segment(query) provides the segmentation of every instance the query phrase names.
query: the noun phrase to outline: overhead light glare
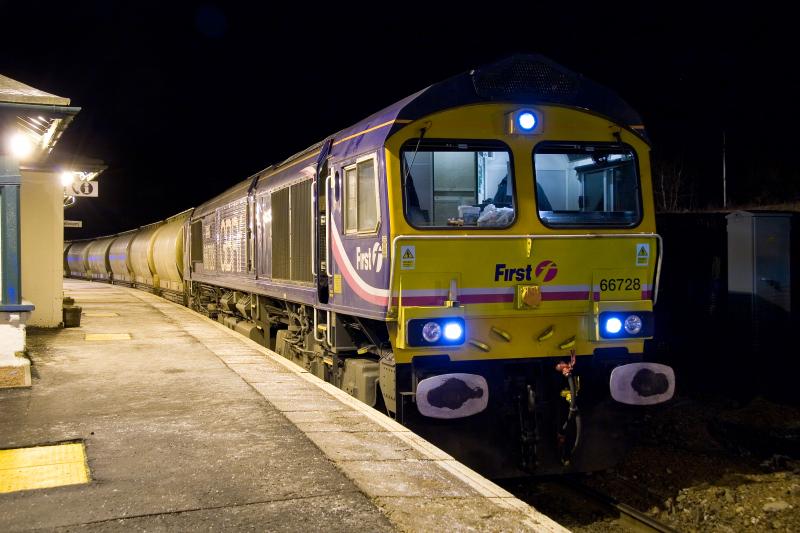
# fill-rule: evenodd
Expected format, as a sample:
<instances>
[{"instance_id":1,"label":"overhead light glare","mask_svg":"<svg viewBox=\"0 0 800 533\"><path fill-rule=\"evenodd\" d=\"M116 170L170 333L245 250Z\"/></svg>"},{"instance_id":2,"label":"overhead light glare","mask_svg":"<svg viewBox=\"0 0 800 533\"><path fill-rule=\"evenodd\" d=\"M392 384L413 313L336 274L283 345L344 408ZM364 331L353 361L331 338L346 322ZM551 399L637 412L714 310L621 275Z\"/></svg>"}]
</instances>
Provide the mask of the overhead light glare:
<instances>
[{"instance_id":1,"label":"overhead light glare","mask_svg":"<svg viewBox=\"0 0 800 533\"><path fill-rule=\"evenodd\" d=\"M9 152L15 159L22 160L27 158L33 154L34 149L34 145L31 141L28 136L18 131L10 136L7 142L7 147Z\"/></svg>"},{"instance_id":2,"label":"overhead light glare","mask_svg":"<svg viewBox=\"0 0 800 533\"><path fill-rule=\"evenodd\" d=\"M74 172L70 171L63 171L60 177L61 181L61 182L64 187L67 187L71 185L74 181L75 176Z\"/></svg>"}]
</instances>

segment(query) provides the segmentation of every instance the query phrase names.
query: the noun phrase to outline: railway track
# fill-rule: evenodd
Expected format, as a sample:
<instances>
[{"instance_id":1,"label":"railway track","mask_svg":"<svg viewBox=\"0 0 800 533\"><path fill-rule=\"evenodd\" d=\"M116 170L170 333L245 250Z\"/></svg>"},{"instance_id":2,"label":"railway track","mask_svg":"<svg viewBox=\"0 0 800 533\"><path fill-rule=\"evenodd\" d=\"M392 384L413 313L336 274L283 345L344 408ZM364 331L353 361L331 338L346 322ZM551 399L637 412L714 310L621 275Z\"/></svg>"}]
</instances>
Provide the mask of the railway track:
<instances>
[{"instance_id":1,"label":"railway track","mask_svg":"<svg viewBox=\"0 0 800 533\"><path fill-rule=\"evenodd\" d=\"M615 498L597 491L577 481L568 478L562 479L558 478L548 482L556 485L604 509L612 515L618 514L620 524L632 531L642 532L679 533L668 525L662 523L648 515L639 511L627 504L620 502Z\"/></svg>"},{"instance_id":2,"label":"railway track","mask_svg":"<svg viewBox=\"0 0 800 533\"><path fill-rule=\"evenodd\" d=\"M578 531L617 531L675 533L678 531L629 505L585 485L577 478L560 476L549 478L519 478L502 482L504 487L521 499L568 528Z\"/></svg>"}]
</instances>

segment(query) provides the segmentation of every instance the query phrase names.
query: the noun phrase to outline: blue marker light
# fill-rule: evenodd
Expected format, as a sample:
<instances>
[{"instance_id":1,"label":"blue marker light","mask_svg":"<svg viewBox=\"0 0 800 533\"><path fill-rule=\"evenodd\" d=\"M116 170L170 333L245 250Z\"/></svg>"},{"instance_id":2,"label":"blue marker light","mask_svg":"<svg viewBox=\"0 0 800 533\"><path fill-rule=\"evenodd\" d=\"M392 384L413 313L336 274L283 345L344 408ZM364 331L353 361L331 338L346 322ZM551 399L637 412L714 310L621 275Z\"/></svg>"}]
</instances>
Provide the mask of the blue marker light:
<instances>
[{"instance_id":1,"label":"blue marker light","mask_svg":"<svg viewBox=\"0 0 800 533\"><path fill-rule=\"evenodd\" d=\"M460 339L463 334L463 329L461 325L457 322L450 322L445 325L444 330L444 337L448 340L454 341Z\"/></svg>"},{"instance_id":2,"label":"blue marker light","mask_svg":"<svg viewBox=\"0 0 800 533\"><path fill-rule=\"evenodd\" d=\"M535 128L537 121L536 116L531 112L526 111L519 114L517 118L517 122L521 130L526 131L530 131Z\"/></svg>"},{"instance_id":3,"label":"blue marker light","mask_svg":"<svg viewBox=\"0 0 800 533\"><path fill-rule=\"evenodd\" d=\"M619 332L622 328L622 324L621 320L615 317L612 317L607 320L605 324L605 329L607 333L611 334L615 334Z\"/></svg>"}]
</instances>

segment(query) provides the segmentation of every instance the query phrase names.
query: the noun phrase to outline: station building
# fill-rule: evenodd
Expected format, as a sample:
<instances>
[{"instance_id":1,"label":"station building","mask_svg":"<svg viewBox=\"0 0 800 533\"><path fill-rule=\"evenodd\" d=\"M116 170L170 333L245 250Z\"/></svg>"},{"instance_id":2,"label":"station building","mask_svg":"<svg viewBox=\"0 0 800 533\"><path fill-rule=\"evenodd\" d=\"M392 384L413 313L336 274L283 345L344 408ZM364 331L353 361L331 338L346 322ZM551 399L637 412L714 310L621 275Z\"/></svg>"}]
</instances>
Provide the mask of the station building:
<instances>
[{"instance_id":1,"label":"station building","mask_svg":"<svg viewBox=\"0 0 800 533\"><path fill-rule=\"evenodd\" d=\"M80 108L69 105L71 99L47 93L0 74L0 217L2 224L0 235L0 290L0 387L31 386L29 363L24 357L26 326L53 328L62 326L63 285L63 257L64 207L69 199L64 183L64 176L75 176L79 179L94 179L104 168L98 161L75 168L75 157L54 155L53 149Z\"/></svg>"}]
</instances>

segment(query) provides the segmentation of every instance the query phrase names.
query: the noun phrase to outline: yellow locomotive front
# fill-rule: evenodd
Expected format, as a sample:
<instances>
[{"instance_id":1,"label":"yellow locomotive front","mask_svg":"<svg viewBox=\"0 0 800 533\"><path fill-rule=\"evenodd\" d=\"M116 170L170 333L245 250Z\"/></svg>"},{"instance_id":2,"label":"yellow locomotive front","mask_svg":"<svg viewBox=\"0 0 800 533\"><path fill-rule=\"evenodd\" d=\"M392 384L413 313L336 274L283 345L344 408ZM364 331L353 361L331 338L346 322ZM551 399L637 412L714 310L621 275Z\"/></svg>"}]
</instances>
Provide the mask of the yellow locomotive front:
<instances>
[{"instance_id":1,"label":"yellow locomotive front","mask_svg":"<svg viewBox=\"0 0 800 533\"><path fill-rule=\"evenodd\" d=\"M441 110L410 123L388 138L385 150L391 226L391 301L389 333L394 358L381 360L381 391L387 408L406 424L489 475L513 475L521 471L547 473L608 467L625 447L628 405L646 405L669 400L674 389L674 374L666 366L640 362L645 340L653 336L653 311L662 245L656 233L647 142L632 129L586 110L566 106L478 103Z\"/></svg>"}]
</instances>

